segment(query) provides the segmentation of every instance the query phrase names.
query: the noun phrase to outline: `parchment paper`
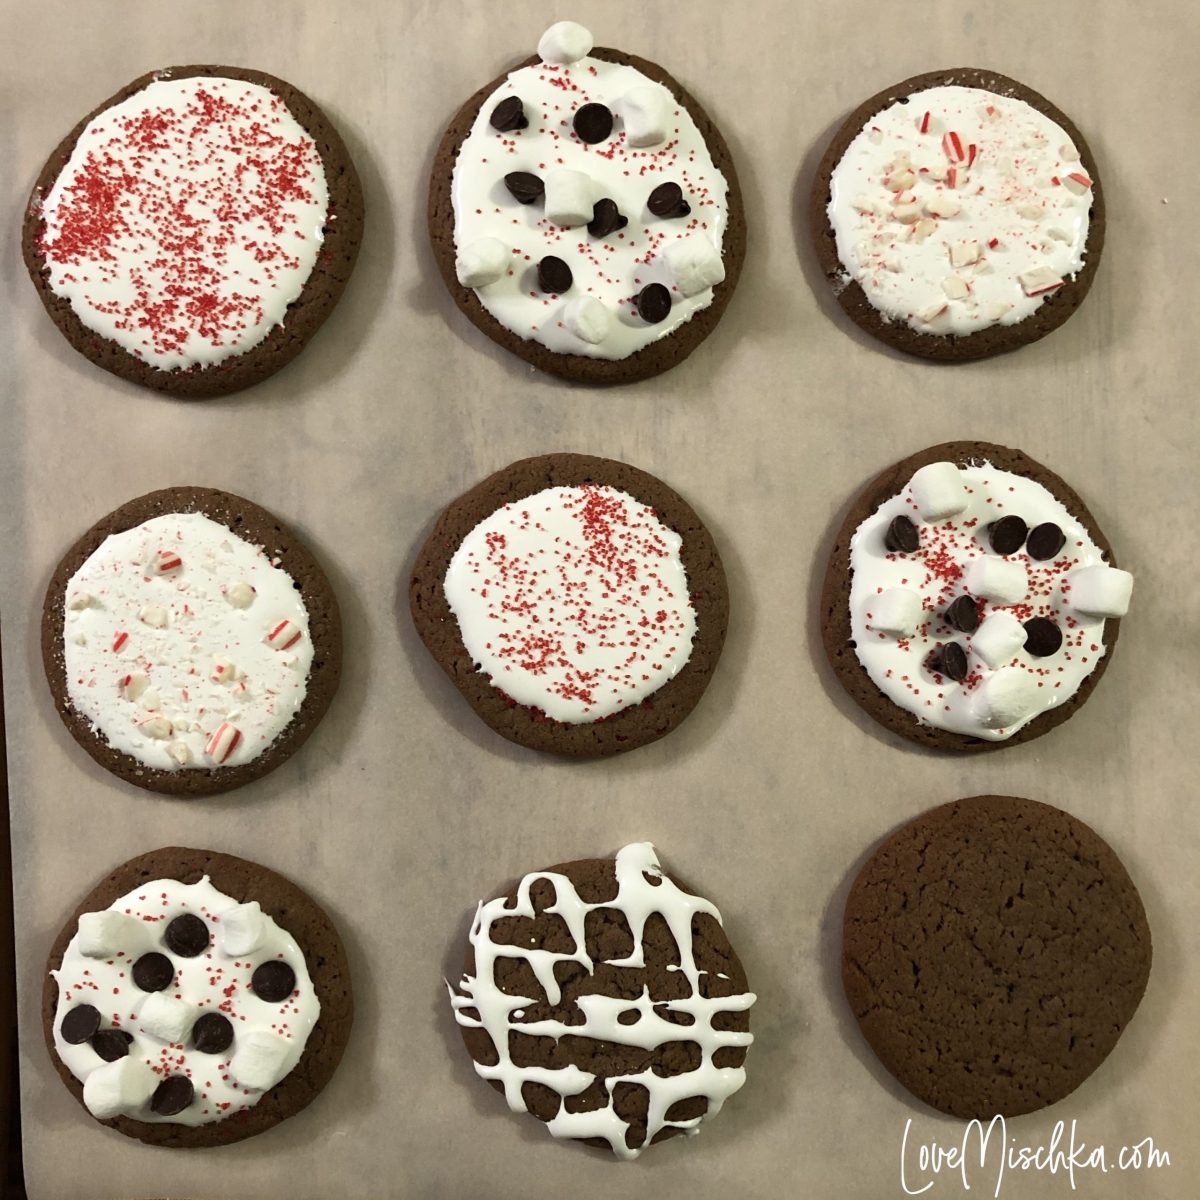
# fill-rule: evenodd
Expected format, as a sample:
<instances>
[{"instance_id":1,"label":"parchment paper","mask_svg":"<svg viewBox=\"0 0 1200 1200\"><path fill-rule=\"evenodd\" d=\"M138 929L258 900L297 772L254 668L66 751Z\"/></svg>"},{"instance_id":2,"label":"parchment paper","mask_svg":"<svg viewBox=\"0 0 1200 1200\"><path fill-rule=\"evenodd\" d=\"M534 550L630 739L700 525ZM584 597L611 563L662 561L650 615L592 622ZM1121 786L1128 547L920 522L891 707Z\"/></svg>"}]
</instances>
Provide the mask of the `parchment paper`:
<instances>
[{"instance_id":1,"label":"parchment paper","mask_svg":"<svg viewBox=\"0 0 1200 1200\"><path fill-rule=\"evenodd\" d=\"M12 790L26 1166L31 1196L331 1197L900 1196L900 1141L959 1143L964 1126L924 1109L888 1079L860 1038L840 991L838 930L848 881L879 838L929 805L985 791L1026 795L1065 806L1111 840L1140 886L1155 937L1155 964L1143 1006L1110 1059L1067 1101L1009 1125L1020 1144L1045 1144L1058 1118L1110 1152L1151 1135L1172 1164L1151 1174L1081 1173L1077 1195L1150 1198L1195 1196L1200 987L1195 761L1197 594L1196 377L1198 9L1190 3L747 4L549 3L72 3L3 1L3 494L3 627ZM369 223L356 276L329 323L295 365L243 395L187 405L124 384L75 355L44 314L18 258L25 195L49 150L85 111L145 69L192 62L229 62L277 73L315 97L343 132L365 184ZM642 385L611 391L580 390L538 375L494 347L456 312L436 275L423 229L427 172L440 130L473 89L532 50L548 22L579 18L605 43L660 61L701 98L733 146L745 192L752 241L740 290L719 330L679 369ZM561 763L513 748L478 723L418 643L405 608L408 564L441 507L488 472L522 456L564 448L623 458L663 477L694 504L720 542L734 603L726 655L698 712L665 741L609 762ZM1078 488L1139 583L1113 666L1087 707L1050 737L977 759L937 758L891 741L851 707L823 661L813 610L830 538L854 492L883 465L932 442L962 437L1015 444ZM289 874L329 909L349 947L358 1006L355 1030L340 1072L309 1110L266 1135L229 1148L190 1153L150 1149L95 1125L68 1095L48 1063L37 1010L46 948L79 896L119 860L172 842L236 852ZM42 594L55 562L77 535L119 503L151 489L186 482L242 492L292 523L328 568L346 617L345 681L328 717L304 750L270 777L224 798L186 803L143 794L108 776L74 745L53 711L36 644ZM747 1085L698 1139L676 1139L626 1167L551 1139L472 1075L440 982L457 971L474 902L525 871L643 839L719 904L758 995ZM812 169L831 131L865 95L917 72L948 65L988 65L1045 92L1085 130L1102 169L1110 216L1105 261L1083 310L1050 338L1006 358L946 369L895 357L847 326L816 274L802 213ZM1066 1176L1030 1172L1004 1180L1001 1196L1068 1196ZM961 1195L962 1183L942 1173L926 1196Z\"/></svg>"}]
</instances>

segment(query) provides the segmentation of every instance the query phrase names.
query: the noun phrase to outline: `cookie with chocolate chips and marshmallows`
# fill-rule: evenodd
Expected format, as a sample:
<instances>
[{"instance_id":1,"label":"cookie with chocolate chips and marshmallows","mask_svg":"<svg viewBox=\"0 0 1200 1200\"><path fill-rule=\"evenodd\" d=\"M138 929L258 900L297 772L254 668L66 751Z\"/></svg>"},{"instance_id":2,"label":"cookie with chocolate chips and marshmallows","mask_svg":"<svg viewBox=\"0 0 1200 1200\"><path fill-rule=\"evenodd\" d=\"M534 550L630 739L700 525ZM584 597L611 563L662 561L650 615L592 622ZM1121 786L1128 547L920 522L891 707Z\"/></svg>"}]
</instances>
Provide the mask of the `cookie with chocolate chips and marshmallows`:
<instances>
[{"instance_id":1,"label":"cookie with chocolate chips and marshmallows","mask_svg":"<svg viewBox=\"0 0 1200 1200\"><path fill-rule=\"evenodd\" d=\"M820 615L826 652L840 682L859 706L887 729L921 746L965 753L1026 742L1060 725L1084 703L1108 666L1131 595L1132 576L1116 567L1112 548L1081 499L1061 478L1020 451L985 442L951 442L920 451L884 471L857 497L837 536L823 583Z\"/></svg>"},{"instance_id":2,"label":"cookie with chocolate chips and marshmallows","mask_svg":"<svg viewBox=\"0 0 1200 1200\"><path fill-rule=\"evenodd\" d=\"M635 749L672 731L691 711L706 688L721 652L728 622L728 593L721 561L710 534L692 508L666 484L627 464L584 455L552 454L520 461L494 474L448 506L418 555L409 590L414 625L432 654L478 715L500 735L526 747L572 757L601 756Z\"/></svg>"},{"instance_id":3,"label":"cookie with chocolate chips and marshmallows","mask_svg":"<svg viewBox=\"0 0 1200 1200\"><path fill-rule=\"evenodd\" d=\"M225 1145L261 1133L307 1106L331 1079L349 1038L353 1015L350 973L339 935L323 910L297 886L264 866L212 851L172 847L146 853L116 868L80 903L51 948L41 1006L46 1042L57 1071L73 1095L99 1121L125 1135L159 1147L186 1148Z\"/></svg>"},{"instance_id":4,"label":"cookie with chocolate chips and marshmallows","mask_svg":"<svg viewBox=\"0 0 1200 1200\"><path fill-rule=\"evenodd\" d=\"M480 904L472 925L463 975L449 990L454 1013L477 1074L504 1095L510 1109L538 1117L554 1136L610 1148L619 1159L633 1159L652 1144L681 1133L695 1134L745 1082L744 1060L751 1041L748 1009L756 1002L715 907L664 873L650 844L629 844L613 858L576 861L526 875L507 895Z\"/></svg>"},{"instance_id":5,"label":"cookie with chocolate chips and marshmallows","mask_svg":"<svg viewBox=\"0 0 1200 1200\"><path fill-rule=\"evenodd\" d=\"M137 384L189 399L225 394L259 382L293 360L320 327L341 295L355 264L363 227L363 192L346 147L326 116L308 97L281 79L256 71L222 66L181 66L142 75L86 116L51 154L39 176L27 207L22 242L27 269L50 316L73 347L104 369Z\"/></svg>"},{"instance_id":6,"label":"cookie with chocolate chips and marshmallows","mask_svg":"<svg viewBox=\"0 0 1200 1200\"><path fill-rule=\"evenodd\" d=\"M1117 855L1094 830L1059 808L1014 797L979 796L932 808L887 838L864 865L847 896L843 928L842 973L846 997L867 1041L890 1073L917 1098L943 1112L965 1119L1020 1115L1053 1104L1071 1093L1100 1066L1132 1019L1147 985L1152 957L1151 935L1139 893Z\"/></svg>"},{"instance_id":7,"label":"cookie with chocolate chips and marshmallows","mask_svg":"<svg viewBox=\"0 0 1200 1200\"><path fill-rule=\"evenodd\" d=\"M1095 161L1085 139L1070 119L1044 97L1012 79L988 70L964 68L925 73L882 91L858 107L834 137L817 169L808 213L820 264L843 309L865 332L906 353L947 362L978 359L1034 342L1066 321L1086 297L1099 262L1105 235L1105 207Z\"/></svg>"},{"instance_id":8,"label":"cookie with chocolate chips and marshmallows","mask_svg":"<svg viewBox=\"0 0 1200 1200\"><path fill-rule=\"evenodd\" d=\"M454 117L435 155L429 193L428 225L437 265L456 304L490 339L545 372L587 384L627 383L657 375L686 358L714 329L733 293L745 254L746 229L742 198L731 155L718 129L693 97L659 66L616 50L593 47L591 33L570 21L547 29L535 55L479 90ZM538 267L550 253L568 269L557 273L558 288L547 288Z\"/></svg>"},{"instance_id":9,"label":"cookie with chocolate chips and marshmallows","mask_svg":"<svg viewBox=\"0 0 1200 1200\"><path fill-rule=\"evenodd\" d=\"M212 489L176 486L131 500L98 522L63 557L48 586L42 620L42 657L56 708L73 737L102 766L124 780L150 790L185 797L223 792L267 774L298 750L322 718L336 690L341 670L341 626L336 597L317 560L281 521L248 500Z\"/></svg>"}]
</instances>

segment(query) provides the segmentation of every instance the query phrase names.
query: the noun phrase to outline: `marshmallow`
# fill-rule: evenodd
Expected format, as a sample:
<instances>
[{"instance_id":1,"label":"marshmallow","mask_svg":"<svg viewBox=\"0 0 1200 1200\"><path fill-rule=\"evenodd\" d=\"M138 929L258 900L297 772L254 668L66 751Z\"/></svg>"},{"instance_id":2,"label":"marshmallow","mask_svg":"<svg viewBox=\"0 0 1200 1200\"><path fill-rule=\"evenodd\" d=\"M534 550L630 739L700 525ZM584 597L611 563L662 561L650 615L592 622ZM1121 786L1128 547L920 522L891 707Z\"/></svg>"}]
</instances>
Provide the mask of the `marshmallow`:
<instances>
[{"instance_id":1,"label":"marshmallow","mask_svg":"<svg viewBox=\"0 0 1200 1200\"><path fill-rule=\"evenodd\" d=\"M241 731L227 721L220 725L207 742L205 752L215 763L222 764L227 761L237 747L241 740Z\"/></svg>"},{"instance_id":2,"label":"marshmallow","mask_svg":"<svg viewBox=\"0 0 1200 1200\"><path fill-rule=\"evenodd\" d=\"M963 512L967 505L967 493L958 467L948 461L929 464L917 470L910 481L911 494L922 519L927 522L936 522Z\"/></svg>"},{"instance_id":3,"label":"marshmallow","mask_svg":"<svg viewBox=\"0 0 1200 1200\"><path fill-rule=\"evenodd\" d=\"M664 259L679 291L685 297L695 296L723 281L725 277L725 270L720 254L706 235L697 233L670 243L664 251Z\"/></svg>"},{"instance_id":4,"label":"marshmallow","mask_svg":"<svg viewBox=\"0 0 1200 1200\"><path fill-rule=\"evenodd\" d=\"M972 714L984 728L1010 730L1037 709L1038 685L1036 679L1020 666L1001 668L986 678L977 690L971 701Z\"/></svg>"},{"instance_id":5,"label":"marshmallow","mask_svg":"<svg viewBox=\"0 0 1200 1200\"><path fill-rule=\"evenodd\" d=\"M964 581L968 591L974 597L987 599L999 605L1020 603L1025 599L1028 589L1028 578L1026 565L1022 562L991 556L973 559L967 566Z\"/></svg>"},{"instance_id":6,"label":"marshmallow","mask_svg":"<svg viewBox=\"0 0 1200 1200\"><path fill-rule=\"evenodd\" d=\"M586 224L592 220L594 204L594 189L592 181L585 173L565 168L555 168L547 173L544 181L545 191L544 211L547 219L553 224L564 227L573 227Z\"/></svg>"},{"instance_id":7,"label":"marshmallow","mask_svg":"<svg viewBox=\"0 0 1200 1200\"><path fill-rule=\"evenodd\" d=\"M257 1030L238 1037L236 1050L230 1064L230 1073L240 1086L254 1090L264 1091L273 1086L280 1076L280 1069L288 1054L289 1046L286 1040L270 1032Z\"/></svg>"},{"instance_id":8,"label":"marshmallow","mask_svg":"<svg viewBox=\"0 0 1200 1200\"><path fill-rule=\"evenodd\" d=\"M238 581L228 588L226 595L227 600L233 607L241 609L247 608L254 600L256 593L254 587L243 581Z\"/></svg>"},{"instance_id":9,"label":"marshmallow","mask_svg":"<svg viewBox=\"0 0 1200 1200\"><path fill-rule=\"evenodd\" d=\"M169 996L162 992L152 992L145 999L137 1013L138 1027L140 1031L168 1044L183 1044L199 1014L199 1009L189 1002Z\"/></svg>"},{"instance_id":10,"label":"marshmallow","mask_svg":"<svg viewBox=\"0 0 1200 1200\"><path fill-rule=\"evenodd\" d=\"M1099 618L1121 618L1127 613L1133 584L1133 577L1129 572L1104 565L1096 565L1072 571L1067 578L1067 596L1072 607L1084 615Z\"/></svg>"},{"instance_id":11,"label":"marshmallow","mask_svg":"<svg viewBox=\"0 0 1200 1200\"><path fill-rule=\"evenodd\" d=\"M96 1068L88 1075L83 1087L83 1097L85 1105L93 1116L102 1121L124 1114L132 1115L150 1099L160 1082L159 1077L145 1061L132 1055L126 1056Z\"/></svg>"},{"instance_id":12,"label":"marshmallow","mask_svg":"<svg viewBox=\"0 0 1200 1200\"><path fill-rule=\"evenodd\" d=\"M888 589L868 601L869 616L868 621L870 629L903 638L913 634L921 622L923 614L921 597L910 589L898 587Z\"/></svg>"},{"instance_id":13,"label":"marshmallow","mask_svg":"<svg viewBox=\"0 0 1200 1200\"><path fill-rule=\"evenodd\" d=\"M144 923L129 915L108 909L101 911L81 914L78 922L77 947L80 953L89 958L112 959L123 950L128 957L136 957L141 948L148 944L148 934Z\"/></svg>"},{"instance_id":14,"label":"marshmallow","mask_svg":"<svg viewBox=\"0 0 1200 1200\"><path fill-rule=\"evenodd\" d=\"M669 130L670 103L665 88L656 84L634 86L623 97L620 103L620 111L624 121L627 144L632 147L642 148L660 144L666 140Z\"/></svg>"},{"instance_id":15,"label":"marshmallow","mask_svg":"<svg viewBox=\"0 0 1200 1200\"><path fill-rule=\"evenodd\" d=\"M560 21L550 26L540 38L537 49L542 61L548 64L567 65L586 57L594 46L593 38L590 32L583 26L571 21Z\"/></svg>"},{"instance_id":16,"label":"marshmallow","mask_svg":"<svg viewBox=\"0 0 1200 1200\"><path fill-rule=\"evenodd\" d=\"M593 297L585 296L571 300L565 307L562 314L562 320L567 329L582 340L592 345L601 344L610 333L613 325L613 316L603 303Z\"/></svg>"},{"instance_id":17,"label":"marshmallow","mask_svg":"<svg viewBox=\"0 0 1200 1200\"><path fill-rule=\"evenodd\" d=\"M1011 612L997 611L988 616L973 635L971 641L971 648L990 669L996 669L1008 662L1023 648L1027 636L1022 624Z\"/></svg>"},{"instance_id":18,"label":"marshmallow","mask_svg":"<svg viewBox=\"0 0 1200 1200\"><path fill-rule=\"evenodd\" d=\"M266 920L258 902L239 904L220 914L219 936L222 952L235 958L250 954L260 945L266 931Z\"/></svg>"},{"instance_id":19,"label":"marshmallow","mask_svg":"<svg viewBox=\"0 0 1200 1200\"><path fill-rule=\"evenodd\" d=\"M474 288L486 287L504 276L510 260L510 252L501 241L492 237L482 237L471 242L460 250L456 259L456 272L458 280L463 286Z\"/></svg>"},{"instance_id":20,"label":"marshmallow","mask_svg":"<svg viewBox=\"0 0 1200 1200\"><path fill-rule=\"evenodd\" d=\"M276 622L270 627L264 640L268 645L277 650L286 650L299 641L302 635L302 629L288 619L283 619Z\"/></svg>"}]
</instances>

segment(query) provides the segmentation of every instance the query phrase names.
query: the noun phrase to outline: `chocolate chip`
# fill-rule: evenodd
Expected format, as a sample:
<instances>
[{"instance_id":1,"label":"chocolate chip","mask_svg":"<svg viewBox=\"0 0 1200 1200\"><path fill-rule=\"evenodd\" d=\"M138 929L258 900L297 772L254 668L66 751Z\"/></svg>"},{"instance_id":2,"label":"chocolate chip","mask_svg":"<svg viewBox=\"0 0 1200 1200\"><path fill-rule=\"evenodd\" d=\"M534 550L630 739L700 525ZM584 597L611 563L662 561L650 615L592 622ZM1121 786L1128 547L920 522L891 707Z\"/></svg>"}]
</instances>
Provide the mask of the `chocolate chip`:
<instances>
[{"instance_id":1,"label":"chocolate chip","mask_svg":"<svg viewBox=\"0 0 1200 1200\"><path fill-rule=\"evenodd\" d=\"M978 627L980 622L977 603L972 597L964 595L959 597L948 606L944 613L944 618L950 626L964 633L973 633Z\"/></svg>"},{"instance_id":2,"label":"chocolate chip","mask_svg":"<svg viewBox=\"0 0 1200 1200\"><path fill-rule=\"evenodd\" d=\"M132 970L133 981L140 990L148 992L162 991L172 983L175 973L173 964L167 956L158 952L149 952L139 957L134 964Z\"/></svg>"},{"instance_id":3,"label":"chocolate chip","mask_svg":"<svg viewBox=\"0 0 1200 1200\"><path fill-rule=\"evenodd\" d=\"M87 1004L79 1004L65 1015L60 1025L60 1034L65 1042L72 1045L82 1044L90 1039L99 1029L100 1013L95 1007Z\"/></svg>"},{"instance_id":4,"label":"chocolate chip","mask_svg":"<svg viewBox=\"0 0 1200 1200\"><path fill-rule=\"evenodd\" d=\"M1030 533L1027 540L1026 548L1030 558L1039 561L1046 561L1056 557L1065 544L1065 534L1059 526L1051 521L1037 525Z\"/></svg>"},{"instance_id":5,"label":"chocolate chip","mask_svg":"<svg viewBox=\"0 0 1200 1200\"><path fill-rule=\"evenodd\" d=\"M292 993L295 987L295 975L293 969L283 960L269 960L256 968L251 978L251 986L255 994L264 1001L277 1002L287 999Z\"/></svg>"},{"instance_id":6,"label":"chocolate chip","mask_svg":"<svg viewBox=\"0 0 1200 1200\"><path fill-rule=\"evenodd\" d=\"M91 1046L100 1058L107 1062L113 1062L126 1056L129 1052L129 1046L133 1040L132 1035L123 1030L115 1029L104 1029L95 1033L91 1040Z\"/></svg>"},{"instance_id":7,"label":"chocolate chip","mask_svg":"<svg viewBox=\"0 0 1200 1200\"><path fill-rule=\"evenodd\" d=\"M1059 627L1049 618L1035 617L1024 623L1026 638L1024 648L1031 656L1042 658L1051 656L1058 652L1062 644L1063 635Z\"/></svg>"},{"instance_id":8,"label":"chocolate chip","mask_svg":"<svg viewBox=\"0 0 1200 1200\"><path fill-rule=\"evenodd\" d=\"M887 529L884 540L885 547L888 551L902 553L912 553L918 550L920 541L917 527L907 516L899 515L892 520Z\"/></svg>"},{"instance_id":9,"label":"chocolate chip","mask_svg":"<svg viewBox=\"0 0 1200 1200\"><path fill-rule=\"evenodd\" d=\"M666 182L653 189L647 201L647 206L652 214L661 218L674 218L689 215L691 206L684 200L680 186L673 182Z\"/></svg>"},{"instance_id":10,"label":"chocolate chip","mask_svg":"<svg viewBox=\"0 0 1200 1200\"><path fill-rule=\"evenodd\" d=\"M524 114L523 104L520 98L516 96L510 96L500 102L493 110L489 119L492 127L500 132L507 132L527 128L528 121Z\"/></svg>"},{"instance_id":11,"label":"chocolate chip","mask_svg":"<svg viewBox=\"0 0 1200 1200\"><path fill-rule=\"evenodd\" d=\"M190 1079L181 1075L174 1075L163 1080L156 1089L150 1101L151 1110L160 1116L171 1116L180 1113L192 1103L194 1096L194 1088Z\"/></svg>"},{"instance_id":12,"label":"chocolate chip","mask_svg":"<svg viewBox=\"0 0 1200 1200\"><path fill-rule=\"evenodd\" d=\"M616 204L611 198L603 198L595 203L593 210L593 219L587 226L588 231L592 236L602 238L625 227L628 223L628 219L620 213Z\"/></svg>"},{"instance_id":13,"label":"chocolate chip","mask_svg":"<svg viewBox=\"0 0 1200 1200\"><path fill-rule=\"evenodd\" d=\"M648 285L636 296L635 303L639 314L648 324L656 324L666 319L671 309L671 294L663 284L654 283Z\"/></svg>"},{"instance_id":14,"label":"chocolate chip","mask_svg":"<svg viewBox=\"0 0 1200 1200\"><path fill-rule=\"evenodd\" d=\"M510 172L504 176L504 182L511 195L522 204L530 204L544 195L544 185L542 180L531 172Z\"/></svg>"},{"instance_id":15,"label":"chocolate chip","mask_svg":"<svg viewBox=\"0 0 1200 1200\"><path fill-rule=\"evenodd\" d=\"M1008 515L987 526L991 547L994 552L1003 555L1010 555L1016 553L1024 543L1029 529L1024 520L1014 515Z\"/></svg>"},{"instance_id":16,"label":"chocolate chip","mask_svg":"<svg viewBox=\"0 0 1200 1200\"><path fill-rule=\"evenodd\" d=\"M231 1023L222 1013L208 1012L199 1017L192 1027L191 1035L194 1047L201 1052L211 1054L220 1053L229 1047L233 1040L233 1028Z\"/></svg>"},{"instance_id":17,"label":"chocolate chip","mask_svg":"<svg viewBox=\"0 0 1200 1200\"><path fill-rule=\"evenodd\" d=\"M184 913L172 920L166 928L165 939L168 948L174 953L183 957L195 957L208 948L210 941L209 928L201 918L191 913Z\"/></svg>"},{"instance_id":18,"label":"chocolate chip","mask_svg":"<svg viewBox=\"0 0 1200 1200\"><path fill-rule=\"evenodd\" d=\"M538 262L537 275L539 288L546 293L563 294L571 288L573 280L571 269L565 261L555 256L546 256Z\"/></svg>"},{"instance_id":19,"label":"chocolate chip","mask_svg":"<svg viewBox=\"0 0 1200 1200\"><path fill-rule=\"evenodd\" d=\"M931 666L933 670L956 682L961 682L968 675L968 662L966 652L958 642L949 642L942 645L935 653Z\"/></svg>"},{"instance_id":20,"label":"chocolate chip","mask_svg":"<svg viewBox=\"0 0 1200 1200\"><path fill-rule=\"evenodd\" d=\"M590 145L605 141L611 134L613 126L613 114L607 106L597 103L588 103L577 109L573 119L573 128L580 140Z\"/></svg>"}]
</instances>

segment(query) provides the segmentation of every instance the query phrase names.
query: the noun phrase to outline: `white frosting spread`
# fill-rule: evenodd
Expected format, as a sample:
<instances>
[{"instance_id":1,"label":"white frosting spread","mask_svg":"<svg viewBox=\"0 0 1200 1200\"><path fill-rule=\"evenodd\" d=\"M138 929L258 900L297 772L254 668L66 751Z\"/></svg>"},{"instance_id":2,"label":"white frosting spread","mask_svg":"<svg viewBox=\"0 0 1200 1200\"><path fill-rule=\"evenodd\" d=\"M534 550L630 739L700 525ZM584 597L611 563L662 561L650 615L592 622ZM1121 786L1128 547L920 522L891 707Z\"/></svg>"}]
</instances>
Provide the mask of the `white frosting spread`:
<instances>
[{"instance_id":1,"label":"white frosting spread","mask_svg":"<svg viewBox=\"0 0 1200 1200\"><path fill-rule=\"evenodd\" d=\"M860 524L851 541L851 629L857 657L879 690L923 724L969 736L996 741L1007 739L1040 714L1069 700L1105 654L1104 619L1083 613L1071 603L1071 572L1104 564L1104 556L1080 522L1044 485L984 463L958 468L962 489L960 512L924 523L910 483ZM1066 542L1053 560L1033 561L1024 547L1006 558L992 551L986 526L1010 514L1023 518L1030 530L1045 522L1059 525ZM1052 619L1064 635L1061 647L1052 655L1037 658L1024 649L1024 623L1034 617ZM957 683L930 668L929 661L937 646L954 640L967 652L969 674ZM887 551L884 534L897 516L907 516L919 529L920 546L913 554ZM959 632L941 616L954 599L966 595L974 597L982 621L974 634ZM905 591L917 594L911 619L905 613ZM921 470L942 472L952 464L935 464Z\"/></svg>"},{"instance_id":2,"label":"white frosting spread","mask_svg":"<svg viewBox=\"0 0 1200 1200\"><path fill-rule=\"evenodd\" d=\"M476 974L462 976L458 993L448 985L457 1022L463 1027L485 1029L499 1055L496 1066L474 1065L479 1077L500 1082L511 1111L527 1112L521 1088L526 1081L546 1085L566 1099L579 1094L595 1083L596 1076L576 1067L556 1068L518 1067L509 1053L509 1030L530 1036L590 1038L649 1050L669 1042L697 1043L702 1059L697 1069L662 1078L651 1069L603 1080L610 1097L622 1081L640 1085L649 1091L647 1130L643 1144L630 1148L626 1141L627 1127L610 1104L592 1111L570 1112L565 1102L547 1126L554 1137L605 1139L621 1159L635 1159L664 1127L673 1127L695 1135L701 1122L718 1114L725 1100L745 1083L745 1068L715 1067L713 1057L722 1047L749 1047L752 1034L715 1029L713 1019L722 1013L747 1011L757 999L753 993L704 999L700 975L693 956L692 916L706 912L720 923L720 913L711 903L682 891L663 874L650 843L628 845L616 855L617 897L599 904L585 903L566 876L545 871L528 875L519 884L515 903L510 908L503 897L479 905L469 938L475 954ZM596 965L586 952L585 923L589 911L614 908L625 914L635 945L630 957L612 961L613 966L643 967L642 935L649 916L657 913L665 920L680 954L679 970L689 986L686 999L653 1002L646 989L634 1000L595 994L578 997L576 1007L583 1021L524 1020L524 1010L543 998L508 995L496 985L495 964L500 958L519 958L528 963L551 1007L561 1003L561 990L554 974L557 962L580 963L590 975ZM546 910L563 918L576 948L567 954L497 943L491 940L491 925L500 918L535 916L529 889L537 880L549 880L555 889L555 903ZM696 1096L709 1099L705 1116L682 1122L666 1117L673 1103ZM659 1010L690 1015L693 1023L681 1025L666 1019ZM619 1021L620 1014L636 1011L639 1019L629 1024Z\"/></svg>"},{"instance_id":3,"label":"white frosting spread","mask_svg":"<svg viewBox=\"0 0 1200 1200\"><path fill-rule=\"evenodd\" d=\"M1083 266L1092 200L1091 182L1068 135L1057 123L1022 100L971 87L942 86L916 92L869 118L833 171L828 215L847 279L858 281L871 304L887 318L904 322L918 332L965 335L995 324L1010 325L1025 319Z\"/></svg>"},{"instance_id":4,"label":"white frosting spread","mask_svg":"<svg viewBox=\"0 0 1200 1200\"><path fill-rule=\"evenodd\" d=\"M53 292L67 299L83 324L151 365L164 370L211 365L255 347L285 318L287 307L298 298L317 260L330 201L324 168L313 141L277 96L260 85L223 78L197 77L176 80L161 78L90 120L41 206L46 225L40 243Z\"/></svg>"},{"instance_id":5,"label":"white frosting spread","mask_svg":"<svg viewBox=\"0 0 1200 1200\"><path fill-rule=\"evenodd\" d=\"M505 327L556 352L620 360L672 332L713 301L713 279L724 274L718 257L714 274L685 295L664 253L670 246L692 238L713 257L719 256L728 220L727 186L691 116L665 88L635 69L588 56L569 62L543 63L515 70L484 102L456 158L452 184L455 247L461 254L483 238L501 242L510 265L503 274L475 290L483 306ZM615 318L596 342L563 318L568 301L592 296ZM604 142L587 145L573 131L574 112L589 102L603 104L614 113L613 131ZM507 190L503 177L512 172L528 172L543 180L558 171L548 185L557 193L552 201L522 205ZM691 210L688 216L665 218L652 215L646 205L652 189L665 182L677 182ZM666 285L674 300L668 317L657 324L647 323L638 313L633 299L647 284ZM536 264L548 254L564 259L573 274L573 286L562 296L539 291ZM595 201L612 199L629 225L600 238L586 229ZM489 120L498 103L513 95L521 99L529 127L501 134ZM547 206L557 207L559 193L571 201L558 216L574 225L555 224L547 216ZM460 280L472 286L485 276L463 271L460 261ZM626 122L635 126L632 145Z\"/></svg>"},{"instance_id":6,"label":"white frosting spread","mask_svg":"<svg viewBox=\"0 0 1200 1200\"><path fill-rule=\"evenodd\" d=\"M253 946L236 955L224 952L222 916L246 907L215 888L206 876L194 885L167 878L148 882L114 901L107 912L130 916L130 924L109 948L88 943L78 931L67 946L60 969L52 973L60 988L54 1020L54 1046L61 1060L86 1087L90 1075L109 1067L88 1041L71 1045L60 1036L63 1017L83 1003L100 1010L100 1029L122 1029L133 1036L127 1057L150 1068L143 1081L134 1079L121 1114L140 1121L195 1126L222 1120L252 1106L296 1066L321 1007L307 970L303 951L271 917L260 913ZM174 954L163 940L168 923L185 912L203 918L212 936L208 949L193 958ZM249 985L256 966L273 959L285 961L295 974L295 988L290 998L273 1004L256 995ZM192 1044L191 1027L201 1015L223 1013L234 1027L233 1042L226 1051L203 1053ZM194 1100L179 1113L167 1117L150 1110L152 1089L168 1077L180 1075L192 1080ZM174 982L161 992L143 992L132 980L132 966L149 951L167 956L175 970ZM187 1010L186 1030L178 1040L168 1041L142 1030L142 1014L146 1006ZM238 1063L253 1083L237 1079ZM271 1067L264 1075L259 1068L265 1058ZM96 1115L117 1115L109 1108Z\"/></svg>"},{"instance_id":7,"label":"white frosting spread","mask_svg":"<svg viewBox=\"0 0 1200 1200\"><path fill-rule=\"evenodd\" d=\"M114 748L153 768L164 770L240 765L254 759L285 729L302 705L313 654L305 605L290 575L268 560L264 552L202 513L166 514L106 539L67 582L63 650L70 703ZM285 621L295 626L276 642L300 635L286 647L265 640ZM240 736L226 730L217 746L210 743L226 725Z\"/></svg>"},{"instance_id":8,"label":"white frosting spread","mask_svg":"<svg viewBox=\"0 0 1200 1200\"><path fill-rule=\"evenodd\" d=\"M453 555L444 582L445 597L458 622L464 646L491 683L512 699L568 723L592 722L637 704L674 677L688 660L697 625L680 552L683 538L660 521L654 511L624 492L606 486L553 487L499 508L467 534Z\"/></svg>"}]
</instances>

